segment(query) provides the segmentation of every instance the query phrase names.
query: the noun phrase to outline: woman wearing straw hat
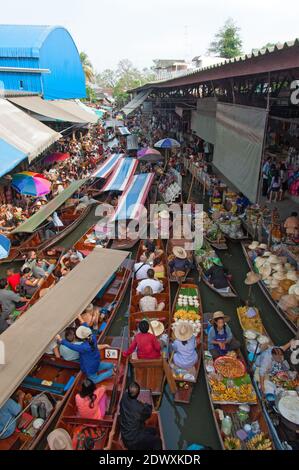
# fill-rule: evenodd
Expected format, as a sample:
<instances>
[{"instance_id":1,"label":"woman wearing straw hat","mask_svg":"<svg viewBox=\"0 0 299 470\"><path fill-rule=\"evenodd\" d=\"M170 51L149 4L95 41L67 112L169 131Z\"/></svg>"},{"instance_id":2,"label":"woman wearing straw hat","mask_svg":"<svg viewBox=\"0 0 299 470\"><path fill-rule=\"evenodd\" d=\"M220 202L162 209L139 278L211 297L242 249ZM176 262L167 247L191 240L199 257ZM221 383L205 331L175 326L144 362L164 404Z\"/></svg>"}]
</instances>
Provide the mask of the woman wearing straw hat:
<instances>
[{"instance_id":1,"label":"woman wearing straw hat","mask_svg":"<svg viewBox=\"0 0 299 470\"><path fill-rule=\"evenodd\" d=\"M220 356L226 355L229 351L238 350L240 347L240 343L233 337L232 332L230 328L227 323L231 319L222 312L223 311L218 311L213 314L212 320L210 321L211 325L208 335L208 347L209 351L214 359Z\"/></svg>"},{"instance_id":2,"label":"woman wearing straw hat","mask_svg":"<svg viewBox=\"0 0 299 470\"><path fill-rule=\"evenodd\" d=\"M147 320L142 320L139 324L139 331L134 338L128 350L123 352L123 356L127 357L133 354L136 349L138 359L159 359L161 356L161 344L157 338L162 335L164 331L164 327L163 323L157 321L155 322L151 322L151 326ZM149 333L150 328L153 333Z\"/></svg>"},{"instance_id":3,"label":"woman wearing straw hat","mask_svg":"<svg viewBox=\"0 0 299 470\"><path fill-rule=\"evenodd\" d=\"M187 370L191 368L196 364L198 360L198 356L196 350L196 340L193 333L193 327L189 323L185 322L183 323L179 323L174 325L174 329L173 331L176 338L172 345L172 349L174 352L173 362L175 366Z\"/></svg>"},{"instance_id":4,"label":"woman wearing straw hat","mask_svg":"<svg viewBox=\"0 0 299 470\"><path fill-rule=\"evenodd\" d=\"M176 273L183 273L185 274L191 267L191 263L188 259L186 250L184 248L177 246L176 245L173 249L173 253L174 259L172 259L169 263L170 272L173 274Z\"/></svg>"}]
</instances>

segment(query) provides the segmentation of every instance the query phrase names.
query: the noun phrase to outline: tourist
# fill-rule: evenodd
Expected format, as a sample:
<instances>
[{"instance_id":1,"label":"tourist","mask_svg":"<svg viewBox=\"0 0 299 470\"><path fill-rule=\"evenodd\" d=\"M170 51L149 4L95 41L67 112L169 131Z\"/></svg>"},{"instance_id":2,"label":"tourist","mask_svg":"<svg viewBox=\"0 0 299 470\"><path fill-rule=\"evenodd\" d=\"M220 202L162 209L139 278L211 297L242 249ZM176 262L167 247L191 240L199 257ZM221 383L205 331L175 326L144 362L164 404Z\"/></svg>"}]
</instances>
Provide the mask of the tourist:
<instances>
[{"instance_id":1,"label":"tourist","mask_svg":"<svg viewBox=\"0 0 299 470\"><path fill-rule=\"evenodd\" d=\"M13 435L17 427L18 421L18 417L20 416L21 412L24 407L24 401L25 393L20 390L18 390L16 394L17 401L10 399L0 408L0 440L6 439Z\"/></svg>"},{"instance_id":2,"label":"tourist","mask_svg":"<svg viewBox=\"0 0 299 470\"><path fill-rule=\"evenodd\" d=\"M10 268L8 269L7 270L7 282L10 289L14 292L18 292L19 286L20 285L21 273L16 271L14 268Z\"/></svg>"},{"instance_id":3,"label":"tourist","mask_svg":"<svg viewBox=\"0 0 299 470\"><path fill-rule=\"evenodd\" d=\"M281 181L280 198L279 196L280 201L284 199L285 193L287 192L288 188L288 171L286 166L284 162L283 161L280 165L280 175Z\"/></svg>"},{"instance_id":4,"label":"tourist","mask_svg":"<svg viewBox=\"0 0 299 470\"><path fill-rule=\"evenodd\" d=\"M142 254L138 263L135 263L134 268L135 278L138 280L143 280L147 278L147 274L149 270L151 268L150 264L148 264L147 256L144 254Z\"/></svg>"},{"instance_id":5,"label":"tourist","mask_svg":"<svg viewBox=\"0 0 299 470\"><path fill-rule=\"evenodd\" d=\"M78 319L82 325L86 323L93 331L93 332L97 333L99 329L100 316L99 307L95 307L91 302L86 308L84 312L78 316Z\"/></svg>"},{"instance_id":6,"label":"tourist","mask_svg":"<svg viewBox=\"0 0 299 470\"><path fill-rule=\"evenodd\" d=\"M186 322L184 323L176 324L174 330L175 340L172 344L172 349L174 353L173 360L174 365L185 370L191 369L198 361L198 355L196 349L197 345L192 326Z\"/></svg>"},{"instance_id":7,"label":"tourist","mask_svg":"<svg viewBox=\"0 0 299 470\"><path fill-rule=\"evenodd\" d=\"M59 350L60 357L66 361L70 361L74 362L78 361L80 357L78 351L75 351L66 346L60 343ZM67 341L73 344L82 344L78 341L76 341L76 338L75 329L71 327L67 327L65 331L64 336Z\"/></svg>"},{"instance_id":8,"label":"tourist","mask_svg":"<svg viewBox=\"0 0 299 470\"><path fill-rule=\"evenodd\" d=\"M57 336L57 342L59 345L63 345L74 351L79 352L80 366L82 372L91 380L96 384L105 380L113 376L114 364L106 362L100 360L100 353L99 351L108 347L108 345L102 345L98 346L96 336L88 326L86 323L76 330L76 337L83 342L76 344L70 342L65 339L62 339L60 335Z\"/></svg>"},{"instance_id":9,"label":"tourist","mask_svg":"<svg viewBox=\"0 0 299 470\"><path fill-rule=\"evenodd\" d=\"M147 273L147 279L142 280L139 284L137 288L137 293L139 294L143 294L146 287L151 287L153 292L153 294L157 294L163 291L164 289L163 285L159 280L155 279L155 272L153 269L149 269Z\"/></svg>"},{"instance_id":10,"label":"tourist","mask_svg":"<svg viewBox=\"0 0 299 470\"><path fill-rule=\"evenodd\" d=\"M286 220L284 224L284 228L286 232L287 237L290 239L294 238L298 238L299 234L299 220L298 213L294 211L291 214Z\"/></svg>"},{"instance_id":11,"label":"tourist","mask_svg":"<svg viewBox=\"0 0 299 470\"><path fill-rule=\"evenodd\" d=\"M181 278L185 276L187 272L191 269L192 265L188 258L186 250L183 248L177 246L173 248L173 258L169 263L169 268L172 275L176 277Z\"/></svg>"},{"instance_id":12,"label":"tourist","mask_svg":"<svg viewBox=\"0 0 299 470\"><path fill-rule=\"evenodd\" d=\"M1 307L0 318L0 334L7 329L9 325L7 321L9 317L17 308L21 308L25 306L27 302L27 299L14 292L7 289L8 287L7 279L2 278L4 279L0 279L0 303Z\"/></svg>"},{"instance_id":13,"label":"tourist","mask_svg":"<svg viewBox=\"0 0 299 470\"><path fill-rule=\"evenodd\" d=\"M269 186L269 181L268 183L269 177L270 167L271 159L272 158L268 157L265 162L262 169L262 176L263 182L262 191L262 195L267 198Z\"/></svg>"},{"instance_id":14,"label":"tourist","mask_svg":"<svg viewBox=\"0 0 299 470\"><path fill-rule=\"evenodd\" d=\"M87 419L98 420L103 419L105 415L107 407L107 400L106 387L104 386L96 387L95 383L89 379L85 379L82 384L80 392L75 396L76 405L78 412L78 416L83 419Z\"/></svg>"},{"instance_id":15,"label":"tourist","mask_svg":"<svg viewBox=\"0 0 299 470\"><path fill-rule=\"evenodd\" d=\"M155 277L158 279L162 279L165 278L165 267L163 263L162 258L163 257L159 256L155 258L153 264L153 269L155 273Z\"/></svg>"},{"instance_id":16,"label":"tourist","mask_svg":"<svg viewBox=\"0 0 299 470\"><path fill-rule=\"evenodd\" d=\"M134 338L128 350L123 352L123 356L127 357L133 354L136 350L138 359L159 359L161 356L161 345L155 335L149 332L150 328L148 321L142 320L139 324L139 331ZM159 331L159 336L164 332Z\"/></svg>"},{"instance_id":17,"label":"tourist","mask_svg":"<svg viewBox=\"0 0 299 470\"><path fill-rule=\"evenodd\" d=\"M31 298L41 285L43 283L43 279L38 279L33 277L32 270L31 272L30 268L25 268L22 273L21 279L20 282L20 293L26 297L27 297Z\"/></svg>"},{"instance_id":18,"label":"tourist","mask_svg":"<svg viewBox=\"0 0 299 470\"><path fill-rule=\"evenodd\" d=\"M143 292L143 296L140 301L139 304L141 312L159 311L163 311L165 308L165 303L163 302L158 303L158 300L154 297L153 296L153 291L151 287L146 287Z\"/></svg>"},{"instance_id":19,"label":"tourist","mask_svg":"<svg viewBox=\"0 0 299 470\"><path fill-rule=\"evenodd\" d=\"M276 203L277 201L278 203L279 194L281 190L281 179L278 170L276 170L273 175L270 186L269 191L270 196L269 199L270 204L272 201L273 196Z\"/></svg>"},{"instance_id":20,"label":"tourist","mask_svg":"<svg viewBox=\"0 0 299 470\"><path fill-rule=\"evenodd\" d=\"M220 260L215 259L212 266L205 272L205 274L210 284L216 289L220 291L226 292L230 289L228 280L227 279L223 266L221 266L217 264Z\"/></svg>"},{"instance_id":21,"label":"tourist","mask_svg":"<svg viewBox=\"0 0 299 470\"><path fill-rule=\"evenodd\" d=\"M238 350L240 347L240 343L233 337L232 332L230 328L227 323L231 319L227 316L225 316L223 312L218 311L213 314L213 318L210 322L210 328L208 334L208 347L209 351L215 360L219 356L225 356L229 351Z\"/></svg>"},{"instance_id":22,"label":"tourist","mask_svg":"<svg viewBox=\"0 0 299 470\"><path fill-rule=\"evenodd\" d=\"M162 450L162 443L160 438L157 434L157 429L145 426L145 422L152 416L152 406L138 400L140 393L140 386L135 382L130 384L127 391L123 395L120 405L120 427L122 440L128 450Z\"/></svg>"}]
</instances>

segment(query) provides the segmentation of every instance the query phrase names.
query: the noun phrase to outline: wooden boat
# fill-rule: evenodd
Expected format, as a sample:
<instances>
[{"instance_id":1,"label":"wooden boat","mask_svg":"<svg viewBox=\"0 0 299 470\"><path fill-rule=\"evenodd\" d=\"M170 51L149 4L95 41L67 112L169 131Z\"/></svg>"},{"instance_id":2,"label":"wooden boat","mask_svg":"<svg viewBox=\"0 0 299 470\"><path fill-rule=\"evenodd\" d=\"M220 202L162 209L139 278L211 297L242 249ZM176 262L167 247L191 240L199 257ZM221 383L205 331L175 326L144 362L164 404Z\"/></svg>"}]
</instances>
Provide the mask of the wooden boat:
<instances>
[{"instance_id":1,"label":"wooden boat","mask_svg":"<svg viewBox=\"0 0 299 470\"><path fill-rule=\"evenodd\" d=\"M203 220L204 238L214 249L221 250L227 250L228 248L228 244L227 246L226 240L223 234L215 221L212 220L209 215L208 212L203 212ZM210 232L211 234L211 230L217 231L214 234L214 238L212 239L209 235Z\"/></svg>"},{"instance_id":2,"label":"wooden boat","mask_svg":"<svg viewBox=\"0 0 299 470\"><path fill-rule=\"evenodd\" d=\"M27 388L32 394L33 382L38 391L52 390L52 382L55 382L53 390L59 389L57 393L59 401L58 405L54 407L49 423L47 421L39 433L34 436L34 441L30 436L24 444L22 439L23 433L16 432L9 439L0 440L0 450L26 449L34 449L44 436L49 427L68 400L71 390L75 382L78 383L80 373L79 364L65 361L52 356L44 355L42 360L34 367L29 377L37 377L38 381L36 380L26 379L24 383L29 385L24 391L28 393ZM122 264L119 269L107 282L107 283L99 293L93 303L105 312L105 319L102 323L98 337L100 342L109 328L114 318L124 296L131 277L132 263L130 260L125 260ZM70 385L65 391L65 395L61 398L61 387L56 387L56 382ZM111 419L109 431L112 425ZM23 390L23 383L20 388ZM34 394L36 396L37 390Z\"/></svg>"},{"instance_id":3,"label":"wooden boat","mask_svg":"<svg viewBox=\"0 0 299 470\"><path fill-rule=\"evenodd\" d=\"M230 224L230 222L226 223L222 223L217 220L217 224L223 234L225 238L234 243L241 242L248 239L248 236L244 234L241 221L240 222L240 230L242 230L243 234L242 236L237 237L234 236L226 230L225 229L224 227L227 225L228 227Z\"/></svg>"},{"instance_id":4,"label":"wooden boat","mask_svg":"<svg viewBox=\"0 0 299 470\"><path fill-rule=\"evenodd\" d=\"M110 346L101 351L101 359L106 362L112 363L119 367L116 378L116 384L114 376L99 383L97 387L105 386L107 399L106 407L107 413L101 420L96 420L84 418L80 418L77 413L76 400L76 396L79 392L85 376L81 372L75 384L64 408L54 429L65 429L73 440L74 450L87 450L85 436L91 435L95 436L94 446L91 450L102 450L107 446L110 434L117 412L119 403L126 385L127 371L128 364L127 360L121 357L121 348L114 345L119 343L119 338L105 337L105 343Z\"/></svg>"},{"instance_id":5,"label":"wooden boat","mask_svg":"<svg viewBox=\"0 0 299 470\"><path fill-rule=\"evenodd\" d=\"M192 264L193 260L193 250L186 248L186 246L193 244L193 240L181 239L170 239L167 244L167 252L168 260L170 261L173 257L173 251L174 247L182 247L186 250L187 254L187 258ZM184 274L186 275L181 278L180 279L172 274L168 268L169 274L169 278L170 282L184 283L186 280L191 270L191 268Z\"/></svg>"},{"instance_id":6,"label":"wooden boat","mask_svg":"<svg viewBox=\"0 0 299 470\"><path fill-rule=\"evenodd\" d=\"M195 260L200 279L214 292L224 298L236 298L237 294L228 277L227 280L229 286L229 290L228 292L224 292L215 288L209 281L205 273L205 270L203 264L203 257L198 256L195 252ZM217 256L216 254L207 241L205 240L202 248L209 251L214 254L213 256Z\"/></svg>"},{"instance_id":7,"label":"wooden boat","mask_svg":"<svg viewBox=\"0 0 299 470\"><path fill-rule=\"evenodd\" d=\"M110 434L107 446L104 450L115 451L127 450L122 440L120 430L119 413L117 413L117 417L114 421ZM147 427L156 428L157 434L160 438L162 442L162 450L166 450L166 447L161 419L159 411L154 410L150 418L146 421L145 426ZM154 407L152 395L150 390L141 390L139 397L139 400L144 403L148 403Z\"/></svg>"},{"instance_id":8,"label":"wooden boat","mask_svg":"<svg viewBox=\"0 0 299 470\"><path fill-rule=\"evenodd\" d=\"M204 239L215 249L221 251L227 250L228 248L228 246L225 240L225 238L220 239L220 241L217 241L213 240L206 236L204 236Z\"/></svg>"},{"instance_id":9,"label":"wooden boat","mask_svg":"<svg viewBox=\"0 0 299 470\"><path fill-rule=\"evenodd\" d=\"M278 304L272 297L270 291L267 287L263 281L259 281L258 284L261 290L271 305L282 320L287 326L292 333L292 334L296 335L297 331L297 326L298 316L292 314L290 310L288 311L283 310ZM251 271L256 271L255 267L250 257L248 245L249 247L249 243L242 243L243 252L249 267Z\"/></svg>"},{"instance_id":10,"label":"wooden boat","mask_svg":"<svg viewBox=\"0 0 299 470\"><path fill-rule=\"evenodd\" d=\"M198 380L202 359L203 330L203 312L200 292L198 286L194 284L182 284L178 290L173 307L172 316L172 322L175 322L175 315L177 311L183 308L178 305L179 295L187 295L190 291L190 295L195 292L199 302L199 307L190 307L190 309L194 309L200 316L200 331L197 336L197 343L198 361L192 369L191 371L185 371L185 375L189 374L193 376L193 378L189 378L181 377L184 371L179 371L180 375L173 373L175 379L177 384L177 391L174 397L174 402L188 404L191 402L193 389ZM173 361L173 357L170 360L170 365L174 372L177 368Z\"/></svg>"},{"instance_id":11,"label":"wooden boat","mask_svg":"<svg viewBox=\"0 0 299 470\"><path fill-rule=\"evenodd\" d=\"M249 340L246 336L245 331L249 330L257 333L257 337L261 335L268 338L268 346L274 346L274 345L267 331L264 326L259 311L255 307L256 315L253 322L246 317L246 307L237 307L237 314L243 333L247 352L247 360L250 367L254 367L257 351L256 347L252 347L252 340ZM281 450L289 450L285 443L287 442L286 435L282 429L280 415L279 415L275 406L271 402L262 400L262 394L258 383L255 379L255 375L253 373L252 380L255 387L258 397L261 402L264 414L271 432L275 445L276 449ZM291 443L287 444L291 446Z\"/></svg>"},{"instance_id":12,"label":"wooden boat","mask_svg":"<svg viewBox=\"0 0 299 470\"><path fill-rule=\"evenodd\" d=\"M275 445L272 439L269 427L263 413L262 405L260 404L251 380L247 372L239 379L228 379L233 381L234 385L231 390L224 385L222 385L223 389L218 393L219 385L222 381L219 382L219 375L212 372L210 368L214 368L214 362L210 357L208 350L207 334L205 332L204 337L204 365L207 388L215 425L220 442L223 450L229 450L230 447L235 447L240 450L250 450L250 440L241 441L236 434L247 423L257 422L265 440L267 439L268 448L274 449ZM223 431L220 416L222 412L223 416L230 416L232 425L231 434L227 437ZM247 404L250 408L248 418L244 421L240 421L238 410L241 404ZM211 314L204 314L204 328L206 329L212 316ZM247 371L244 359L240 351L237 351L237 356L244 366L244 370ZM246 384L246 393L241 394L240 384ZM234 391L234 396L228 395L228 390ZM233 444L231 439L238 439Z\"/></svg>"}]
</instances>

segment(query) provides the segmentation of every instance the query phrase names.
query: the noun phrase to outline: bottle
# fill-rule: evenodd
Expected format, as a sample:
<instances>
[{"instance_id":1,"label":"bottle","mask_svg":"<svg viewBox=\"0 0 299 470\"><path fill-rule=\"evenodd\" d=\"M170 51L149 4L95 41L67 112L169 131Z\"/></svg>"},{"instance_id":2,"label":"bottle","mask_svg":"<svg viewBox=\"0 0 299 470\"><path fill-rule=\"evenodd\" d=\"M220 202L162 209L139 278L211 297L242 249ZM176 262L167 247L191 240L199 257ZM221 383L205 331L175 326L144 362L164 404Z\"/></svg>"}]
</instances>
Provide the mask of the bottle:
<instances>
[{"instance_id":1,"label":"bottle","mask_svg":"<svg viewBox=\"0 0 299 470\"><path fill-rule=\"evenodd\" d=\"M227 436L229 436L231 434L232 428L232 421L230 417L231 416L225 416L223 420L222 419L221 429L223 433Z\"/></svg>"}]
</instances>

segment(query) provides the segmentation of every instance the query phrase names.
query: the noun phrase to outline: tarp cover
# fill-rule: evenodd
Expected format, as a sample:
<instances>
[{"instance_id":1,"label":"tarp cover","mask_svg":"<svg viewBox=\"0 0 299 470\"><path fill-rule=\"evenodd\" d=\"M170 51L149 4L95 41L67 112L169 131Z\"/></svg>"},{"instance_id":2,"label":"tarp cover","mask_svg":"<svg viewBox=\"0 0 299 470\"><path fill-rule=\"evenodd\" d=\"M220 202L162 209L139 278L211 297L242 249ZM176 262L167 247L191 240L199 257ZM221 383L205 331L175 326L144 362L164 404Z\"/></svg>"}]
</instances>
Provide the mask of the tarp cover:
<instances>
[{"instance_id":1,"label":"tarp cover","mask_svg":"<svg viewBox=\"0 0 299 470\"><path fill-rule=\"evenodd\" d=\"M147 99L150 94L152 90L153 89L148 89L148 90L140 92L126 105L122 108L122 112L127 116L131 114L133 112L140 106L141 106L143 102Z\"/></svg>"},{"instance_id":2,"label":"tarp cover","mask_svg":"<svg viewBox=\"0 0 299 470\"><path fill-rule=\"evenodd\" d=\"M0 138L0 177L4 175L16 167L20 163L27 158L26 154L16 148Z\"/></svg>"},{"instance_id":3,"label":"tarp cover","mask_svg":"<svg viewBox=\"0 0 299 470\"><path fill-rule=\"evenodd\" d=\"M216 144L213 162L217 169L248 197L251 202L256 202L258 194L259 178L267 113L265 109L256 108L245 106L218 103L217 108L216 135Z\"/></svg>"},{"instance_id":4,"label":"tarp cover","mask_svg":"<svg viewBox=\"0 0 299 470\"><path fill-rule=\"evenodd\" d=\"M4 343L5 353L5 364L0 366L0 407L4 404L35 365L58 333L62 332L91 302L127 257L129 253L110 249L95 248L93 252L87 257L59 283L42 298L8 329L0 336L0 340Z\"/></svg>"},{"instance_id":5,"label":"tarp cover","mask_svg":"<svg viewBox=\"0 0 299 470\"><path fill-rule=\"evenodd\" d=\"M96 114L91 110L87 110L80 104L75 100L53 100L55 101L50 101L52 105L59 109L67 112L75 116L79 119L82 120L81 122L96 124L98 122L98 118Z\"/></svg>"},{"instance_id":6,"label":"tarp cover","mask_svg":"<svg viewBox=\"0 0 299 470\"><path fill-rule=\"evenodd\" d=\"M44 116L50 119L57 121L71 122L78 123L86 123L87 121L81 119L83 118L74 115L63 109L59 109L56 105L55 107L51 101L45 100L38 96L31 96L27 97L20 97L8 98L12 103L39 115Z\"/></svg>"},{"instance_id":7,"label":"tarp cover","mask_svg":"<svg viewBox=\"0 0 299 470\"><path fill-rule=\"evenodd\" d=\"M0 139L4 140L27 155L29 162L30 162L39 155L53 143L61 138L61 134L54 131L50 128L33 118L5 99L0 99Z\"/></svg>"},{"instance_id":8,"label":"tarp cover","mask_svg":"<svg viewBox=\"0 0 299 470\"><path fill-rule=\"evenodd\" d=\"M134 175L138 165L138 161L130 157L120 159L117 167L110 178L105 185L102 190L102 192L111 191L124 191Z\"/></svg>"},{"instance_id":9,"label":"tarp cover","mask_svg":"<svg viewBox=\"0 0 299 470\"><path fill-rule=\"evenodd\" d=\"M118 162L120 158L122 158L124 154L113 154L103 163L101 165L94 173L92 176L98 178L103 178L103 179L107 178L114 169L115 169Z\"/></svg>"},{"instance_id":10,"label":"tarp cover","mask_svg":"<svg viewBox=\"0 0 299 470\"><path fill-rule=\"evenodd\" d=\"M43 222L77 191L82 185L88 181L88 179L83 179L71 183L69 187L44 206L36 213L12 231L12 234L21 233L31 233L35 231Z\"/></svg>"},{"instance_id":11,"label":"tarp cover","mask_svg":"<svg viewBox=\"0 0 299 470\"><path fill-rule=\"evenodd\" d=\"M215 144L216 124L216 114L217 102L215 98L204 98L197 100L197 110L192 111L191 125L191 129L200 137L204 140L212 144Z\"/></svg>"}]
</instances>

